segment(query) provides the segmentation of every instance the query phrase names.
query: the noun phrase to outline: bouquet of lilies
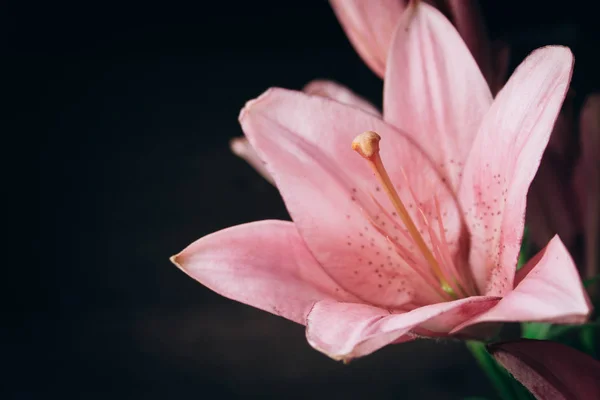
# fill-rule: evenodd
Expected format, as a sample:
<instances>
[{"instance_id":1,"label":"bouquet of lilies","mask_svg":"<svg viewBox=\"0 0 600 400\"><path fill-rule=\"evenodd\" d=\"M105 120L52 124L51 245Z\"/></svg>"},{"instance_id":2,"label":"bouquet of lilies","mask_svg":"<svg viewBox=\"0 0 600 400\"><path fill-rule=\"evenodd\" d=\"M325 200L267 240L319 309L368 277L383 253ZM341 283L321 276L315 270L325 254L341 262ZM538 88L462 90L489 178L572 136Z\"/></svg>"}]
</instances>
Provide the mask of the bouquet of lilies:
<instances>
[{"instance_id":1,"label":"bouquet of lilies","mask_svg":"<svg viewBox=\"0 0 600 400\"><path fill-rule=\"evenodd\" d=\"M509 46L489 40L476 1L406 2L402 0L331 0L331 5L354 48L373 72L384 80L383 111L337 82L319 80L308 83L302 91L272 88L245 105L238 118L246 137L233 140L231 148L278 188L293 221L265 220L239 225L202 237L171 259L189 276L217 293L305 325L307 341L315 349L338 361L348 362L388 346L422 338L464 340L502 399L600 399L600 365L596 346L600 330L593 306L597 296L600 163L600 95L588 96L576 122L564 108L575 58L567 47L549 46L534 50L507 79ZM582 150L566 178L553 172L561 161L562 145L578 136ZM510 341L502 337L502 323L520 322L520 339ZM574 236L585 237L583 254L575 254Z\"/></svg>"}]
</instances>

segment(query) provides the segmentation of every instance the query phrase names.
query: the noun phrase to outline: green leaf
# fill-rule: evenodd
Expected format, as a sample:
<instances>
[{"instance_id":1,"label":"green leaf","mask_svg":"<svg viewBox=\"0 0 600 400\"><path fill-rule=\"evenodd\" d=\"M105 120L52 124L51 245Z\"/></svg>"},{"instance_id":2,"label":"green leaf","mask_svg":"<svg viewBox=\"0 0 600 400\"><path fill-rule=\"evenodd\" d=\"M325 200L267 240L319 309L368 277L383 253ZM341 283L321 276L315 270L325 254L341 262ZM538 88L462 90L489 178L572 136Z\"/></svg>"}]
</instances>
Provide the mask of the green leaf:
<instances>
[{"instance_id":1,"label":"green leaf","mask_svg":"<svg viewBox=\"0 0 600 400\"><path fill-rule=\"evenodd\" d=\"M522 323L521 327L523 332L521 334L522 338L543 340L548 338L551 331L552 325L549 323L527 322L529 323Z\"/></svg>"}]
</instances>

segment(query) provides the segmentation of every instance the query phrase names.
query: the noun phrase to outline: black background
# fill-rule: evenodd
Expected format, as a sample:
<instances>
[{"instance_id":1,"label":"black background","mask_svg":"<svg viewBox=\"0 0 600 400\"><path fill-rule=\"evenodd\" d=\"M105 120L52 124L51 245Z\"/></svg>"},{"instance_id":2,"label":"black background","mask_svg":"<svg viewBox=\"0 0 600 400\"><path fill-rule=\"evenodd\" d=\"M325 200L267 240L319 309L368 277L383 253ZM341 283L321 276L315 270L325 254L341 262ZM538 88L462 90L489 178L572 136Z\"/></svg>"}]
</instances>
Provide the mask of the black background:
<instances>
[{"instance_id":1,"label":"black background","mask_svg":"<svg viewBox=\"0 0 600 400\"><path fill-rule=\"evenodd\" d=\"M167 258L201 236L232 225L260 219L289 217L277 191L228 150L229 139L242 134L236 118L243 104L272 85L298 89L313 78L330 78L345 84L380 105L382 82L358 59L326 1L163 2L10 2L2 4L5 79L4 180L8 240L4 268L3 358L10 372L3 377L2 391L23 399L51 393L67 398L163 398L262 397L311 398L459 398L463 395L487 394L491 389L460 343L423 341L391 347L346 366L330 360L310 348L300 326L220 297L182 274ZM532 48L554 43L571 45L577 59L573 83L578 101L598 86L597 30L592 2L500 1L483 4L492 37L508 40L513 46L513 68Z\"/></svg>"}]
</instances>

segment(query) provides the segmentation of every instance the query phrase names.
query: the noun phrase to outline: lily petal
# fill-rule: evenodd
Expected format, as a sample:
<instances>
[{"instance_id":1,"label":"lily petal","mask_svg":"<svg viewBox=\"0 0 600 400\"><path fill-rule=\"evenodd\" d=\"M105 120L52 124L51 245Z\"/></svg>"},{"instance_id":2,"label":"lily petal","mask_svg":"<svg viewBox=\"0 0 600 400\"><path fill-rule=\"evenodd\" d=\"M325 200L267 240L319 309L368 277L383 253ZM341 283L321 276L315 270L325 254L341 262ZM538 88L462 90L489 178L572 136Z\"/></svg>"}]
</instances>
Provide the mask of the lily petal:
<instances>
[{"instance_id":1,"label":"lily petal","mask_svg":"<svg viewBox=\"0 0 600 400\"><path fill-rule=\"evenodd\" d=\"M373 115L381 118L381 113L371 102L356 94L350 89L345 86L333 81L325 80L313 80L303 87L303 92L308 94L321 96L335 100L343 104L345 104L359 108Z\"/></svg>"},{"instance_id":2,"label":"lily petal","mask_svg":"<svg viewBox=\"0 0 600 400\"><path fill-rule=\"evenodd\" d=\"M453 189L458 186L463 165L479 127L492 102L491 92L476 62L458 33L452 25L438 10L421 2L412 12L409 8L397 27L390 52L384 85L384 119L408 134L424 149L449 180Z\"/></svg>"},{"instance_id":3,"label":"lily petal","mask_svg":"<svg viewBox=\"0 0 600 400\"><path fill-rule=\"evenodd\" d=\"M376 116L381 118L381 112L372 104L369 101L358 95L348 88L336 82L325 80L314 80L305 85L303 91L308 94L323 96L345 104L359 108ZM247 162L264 178L270 183L274 185L275 183L270 173L263 162L244 136L239 138L235 138L230 141L230 147L233 153Z\"/></svg>"},{"instance_id":4,"label":"lily petal","mask_svg":"<svg viewBox=\"0 0 600 400\"><path fill-rule=\"evenodd\" d=\"M498 362L505 368L520 382L533 393L537 400L583 400L600 398L600 363L588 355L565 345L553 341L530 340L525 339L517 341L501 343L490 345L488 349Z\"/></svg>"},{"instance_id":5,"label":"lily petal","mask_svg":"<svg viewBox=\"0 0 600 400\"><path fill-rule=\"evenodd\" d=\"M426 304L441 300L431 285L427 284L395 250L390 242L395 237L401 243L404 228L391 209L390 203L366 162L351 149L351 143L355 136L367 130L376 130L382 137L380 152L392 180L405 200L418 227L426 230L416 209L421 207L425 214L435 211L435 193L440 204L449 243L458 248L460 235L464 234L454 197L422 151L397 130L370 114L320 96L310 96L303 93L274 88L247 104L240 116L241 125L252 145L270 168L292 218L311 251L329 275L344 288L372 304L394 308L414 304ZM410 188L416 195L413 201ZM379 230L388 232L380 235Z\"/></svg>"},{"instance_id":6,"label":"lily petal","mask_svg":"<svg viewBox=\"0 0 600 400\"><path fill-rule=\"evenodd\" d=\"M410 334L411 330L421 325L426 325L425 329L434 331L447 333L453 328L468 319L485 311L496 304L497 299L488 297L471 297L463 299L421 307L409 312L398 314L391 314L387 310L363 304L346 303L326 300L316 303L307 318L307 339L313 347L334 359L348 361L354 358L365 356L389 344L411 340L415 337Z\"/></svg>"},{"instance_id":7,"label":"lily petal","mask_svg":"<svg viewBox=\"0 0 600 400\"><path fill-rule=\"evenodd\" d=\"M565 323L575 324L585 322L590 314L590 303L582 284L576 267L563 243L555 236L548 245L527 263L517 274L515 281L516 287L488 311L456 328L455 332L472 325L484 322L518 322L523 321Z\"/></svg>"},{"instance_id":8,"label":"lily petal","mask_svg":"<svg viewBox=\"0 0 600 400\"><path fill-rule=\"evenodd\" d=\"M285 221L277 221L267 220L235 226L203 237L190 245L180 253L171 258L172 262L187 274L212 290L224 296L286 318L301 324L305 324L307 314L315 302L325 299L356 299L338 286L325 274L300 237L293 223Z\"/></svg>"},{"instance_id":9,"label":"lily petal","mask_svg":"<svg viewBox=\"0 0 600 400\"><path fill-rule=\"evenodd\" d=\"M404 0L381 0L375 1L353 0L330 0L331 5L346 34L357 52L374 73L383 79L386 68L386 59L395 27L405 8Z\"/></svg>"},{"instance_id":10,"label":"lily petal","mask_svg":"<svg viewBox=\"0 0 600 400\"><path fill-rule=\"evenodd\" d=\"M474 266L473 274L482 293L489 295L503 295L511 290L523 231L526 196L529 186L536 172L570 82L573 63L573 57L568 47L550 46L535 51L520 65L507 84L499 93L487 114L478 133L464 168L464 176L460 187L459 198L472 234L470 264Z\"/></svg>"}]
</instances>

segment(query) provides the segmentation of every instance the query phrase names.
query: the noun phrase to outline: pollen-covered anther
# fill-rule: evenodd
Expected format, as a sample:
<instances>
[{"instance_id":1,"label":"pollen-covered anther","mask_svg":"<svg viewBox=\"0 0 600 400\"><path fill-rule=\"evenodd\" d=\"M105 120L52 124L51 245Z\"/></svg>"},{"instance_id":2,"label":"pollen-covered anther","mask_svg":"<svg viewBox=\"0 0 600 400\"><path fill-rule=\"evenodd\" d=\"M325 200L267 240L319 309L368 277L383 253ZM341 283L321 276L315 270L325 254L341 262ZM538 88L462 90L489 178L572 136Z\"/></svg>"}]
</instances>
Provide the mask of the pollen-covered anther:
<instances>
[{"instance_id":1,"label":"pollen-covered anther","mask_svg":"<svg viewBox=\"0 0 600 400\"><path fill-rule=\"evenodd\" d=\"M358 153L363 157L369 159L379 152L379 143L381 138L376 132L370 131L366 131L355 137L355 138L352 142L352 149Z\"/></svg>"}]
</instances>

